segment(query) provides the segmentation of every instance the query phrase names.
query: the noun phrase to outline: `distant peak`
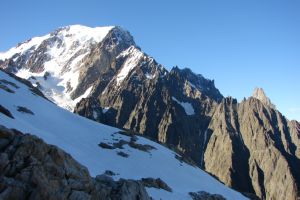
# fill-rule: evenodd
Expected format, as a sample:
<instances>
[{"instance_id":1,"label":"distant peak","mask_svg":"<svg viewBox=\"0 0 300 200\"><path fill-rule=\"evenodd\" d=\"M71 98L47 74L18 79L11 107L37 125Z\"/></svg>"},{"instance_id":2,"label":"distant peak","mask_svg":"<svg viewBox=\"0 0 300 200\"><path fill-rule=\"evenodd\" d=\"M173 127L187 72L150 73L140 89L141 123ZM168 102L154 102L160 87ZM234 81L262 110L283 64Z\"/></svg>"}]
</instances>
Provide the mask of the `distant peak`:
<instances>
[{"instance_id":1,"label":"distant peak","mask_svg":"<svg viewBox=\"0 0 300 200\"><path fill-rule=\"evenodd\" d=\"M252 97L253 97L259 100L264 104L271 107L272 108L276 109L276 107L275 106L267 96L263 89L258 87L254 89Z\"/></svg>"}]
</instances>

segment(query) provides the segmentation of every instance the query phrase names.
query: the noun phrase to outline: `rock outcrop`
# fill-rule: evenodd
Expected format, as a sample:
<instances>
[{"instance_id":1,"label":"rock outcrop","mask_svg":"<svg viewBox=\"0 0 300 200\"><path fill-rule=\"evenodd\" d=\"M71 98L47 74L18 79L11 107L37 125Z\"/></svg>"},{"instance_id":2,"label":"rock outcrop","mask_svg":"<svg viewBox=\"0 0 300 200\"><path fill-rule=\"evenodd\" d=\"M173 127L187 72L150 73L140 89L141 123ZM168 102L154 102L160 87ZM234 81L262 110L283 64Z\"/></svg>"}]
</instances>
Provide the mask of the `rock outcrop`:
<instances>
[{"instance_id":1,"label":"rock outcrop","mask_svg":"<svg viewBox=\"0 0 300 200\"><path fill-rule=\"evenodd\" d=\"M206 192L202 191L200 192L191 192L190 195L192 198L192 200L226 200L225 198L220 195L214 194L210 194Z\"/></svg>"},{"instance_id":2,"label":"rock outcrop","mask_svg":"<svg viewBox=\"0 0 300 200\"><path fill-rule=\"evenodd\" d=\"M266 105L272 107L270 108L276 109L276 107L267 96L262 88L255 88L253 92L252 98L253 97L260 100L260 101Z\"/></svg>"},{"instance_id":3,"label":"rock outcrop","mask_svg":"<svg viewBox=\"0 0 300 200\"><path fill-rule=\"evenodd\" d=\"M26 134L25 135L15 130L10 130L0 126L0 199L7 200L38 199L48 199L93 200L103 199L118 200L126 200L130 199L141 200L150 200L150 199L141 181L127 180L122 179L115 181L107 175L101 175L94 178L90 177L88 170L76 161L68 154L57 147L46 144L40 139L34 136Z\"/></svg>"},{"instance_id":4,"label":"rock outcrop","mask_svg":"<svg viewBox=\"0 0 300 200\"><path fill-rule=\"evenodd\" d=\"M299 149L299 136L297 139L297 134L289 131L289 122L277 111L255 98L252 97L238 104L234 99L228 98L224 100L214 114L209 126L210 137L205 152L205 169L209 172L217 177L223 182L232 187L244 192L254 193L262 199L297 199L299 196L299 168L300 164L296 149ZM291 128L296 132L298 128ZM294 134L294 141L291 139Z\"/></svg>"}]
</instances>

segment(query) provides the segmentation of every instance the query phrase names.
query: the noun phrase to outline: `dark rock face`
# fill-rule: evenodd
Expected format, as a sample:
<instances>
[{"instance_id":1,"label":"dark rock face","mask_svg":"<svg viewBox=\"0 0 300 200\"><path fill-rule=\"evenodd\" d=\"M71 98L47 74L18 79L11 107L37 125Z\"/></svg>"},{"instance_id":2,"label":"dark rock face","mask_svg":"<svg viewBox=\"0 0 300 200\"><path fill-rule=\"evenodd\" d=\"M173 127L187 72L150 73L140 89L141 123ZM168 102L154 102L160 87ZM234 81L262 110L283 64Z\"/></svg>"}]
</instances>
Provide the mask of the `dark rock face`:
<instances>
[{"instance_id":1,"label":"dark rock face","mask_svg":"<svg viewBox=\"0 0 300 200\"><path fill-rule=\"evenodd\" d=\"M54 146L45 144L42 140L30 135L24 135L19 132L0 127L0 199L6 200L39 199L61 199L80 200L89 199L94 200L98 199L123 200L131 199L136 200L150 200L150 199L141 181L126 180L122 179L118 181L113 181L113 179L105 175L98 176L95 178L91 178L86 168L78 163L68 154Z\"/></svg>"},{"instance_id":2,"label":"dark rock face","mask_svg":"<svg viewBox=\"0 0 300 200\"><path fill-rule=\"evenodd\" d=\"M102 84L95 83L93 93L87 98L78 103L74 112L99 122L133 131L134 132L143 134L157 141L171 145L178 149L183 153L193 158L196 162L200 163L200 157L197 151L203 147L202 141L209 122L209 117L214 111L216 105L222 99L222 95L215 87L213 81L208 80L199 75L195 75L191 71L186 69L182 70L175 68L168 72L151 58L135 47L130 47L126 52L116 58L116 69L122 69L134 57L140 58L135 61L136 65L121 82L118 82L118 74L112 77L105 89ZM194 110L193 114L187 113L185 109L180 103L187 104Z\"/></svg>"},{"instance_id":3,"label":"dark rock face","mask_svg":"<svg viewBox=\"0 0 300 200\"><path fill-rule=\"evenodd\" d=\"M299 159L296 155L296 143L291 138L291 134L287 120L277 111L266 105L256 98L251 98L238 104L235 100L229 98L223 101L215 112L209 125L210 135L205 153L204 161L206 170L217 177L223 182L232 187L244 192L254 193L262 199L297 199L299 187ZM295 137L298 143L300 138Z\"/></svg>"}]
</instances>

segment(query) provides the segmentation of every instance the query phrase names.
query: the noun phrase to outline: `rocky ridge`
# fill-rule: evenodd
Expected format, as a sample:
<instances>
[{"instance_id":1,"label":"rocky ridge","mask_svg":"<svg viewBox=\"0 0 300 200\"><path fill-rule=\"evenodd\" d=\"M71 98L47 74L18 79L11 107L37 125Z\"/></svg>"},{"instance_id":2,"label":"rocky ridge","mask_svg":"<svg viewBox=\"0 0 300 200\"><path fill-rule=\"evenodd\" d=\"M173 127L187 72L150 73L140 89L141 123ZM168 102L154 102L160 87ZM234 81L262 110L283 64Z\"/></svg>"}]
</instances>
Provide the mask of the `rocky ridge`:
<instances>
[{"instance_id":1,"label":"rocky ridge","mask_svg":"<svg viewBox=\"0 0 300 200\"><path fill-rule=\"evenodd\" d=\"M274 109L276 109L276 107L267 96L262 88L255 88L252 96L253 97L260 100L262 102L266 105L273 108Z\"/></svg>"}]
</instances>

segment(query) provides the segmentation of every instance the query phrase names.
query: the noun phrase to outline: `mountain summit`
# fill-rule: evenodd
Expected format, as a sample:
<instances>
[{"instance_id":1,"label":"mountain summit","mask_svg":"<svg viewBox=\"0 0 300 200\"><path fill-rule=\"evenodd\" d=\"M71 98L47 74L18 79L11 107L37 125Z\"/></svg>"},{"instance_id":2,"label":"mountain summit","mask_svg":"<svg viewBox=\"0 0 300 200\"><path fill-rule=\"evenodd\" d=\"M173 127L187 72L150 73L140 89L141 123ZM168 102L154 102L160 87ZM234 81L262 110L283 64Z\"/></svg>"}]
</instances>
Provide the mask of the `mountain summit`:
<instances>
[{"instance_id":1,"label":"mountain summit","mask_svg":"<svg viewBox=\"0 0 300 200\"><path fill-rule=\"evenodd\" d=\"M259 100L266 105L272 107L270 108L276 109L276 107L267 96L262 88L257 87L257 88L254 89L252 97L253 97Z\"/></svg>"},{"instance_id":2,"label":"mountain summit","mask_svg":"<svg viewBox=\"0 0 300 200\"><path fill-rule=\"evenodd\" d=\"M92 28L80 25L72 25L57 29L49 34L39 37L35 37L17 45L17 47L11 48L8 52L0 54L0 67L9 72L16 73L17 76L30 80L33 84L43 91L48 98L60 106L72 111L76 104L83 98L88 96L91 91L93 82L98 78L99 70L93 69L92 65L102 59L106 63L108 59L108 54L116 55L131 45L135 45L133 38L129 33L120 27L98 27ZM93 56L98 52L99 59ZM115 47L122 43L120 48ZM87 80L86 76L90 77Z\"/></svg>"}]
</instances>

